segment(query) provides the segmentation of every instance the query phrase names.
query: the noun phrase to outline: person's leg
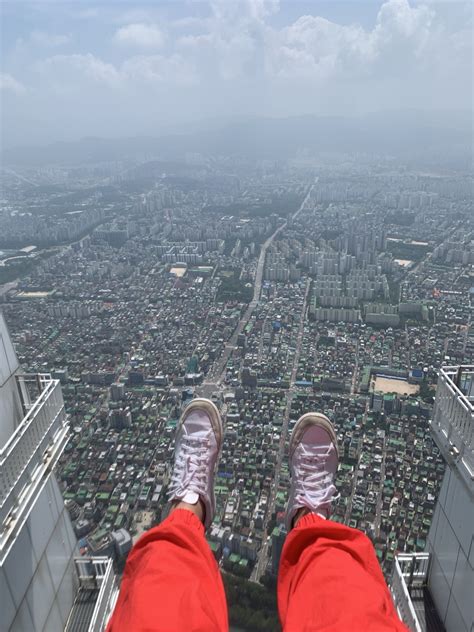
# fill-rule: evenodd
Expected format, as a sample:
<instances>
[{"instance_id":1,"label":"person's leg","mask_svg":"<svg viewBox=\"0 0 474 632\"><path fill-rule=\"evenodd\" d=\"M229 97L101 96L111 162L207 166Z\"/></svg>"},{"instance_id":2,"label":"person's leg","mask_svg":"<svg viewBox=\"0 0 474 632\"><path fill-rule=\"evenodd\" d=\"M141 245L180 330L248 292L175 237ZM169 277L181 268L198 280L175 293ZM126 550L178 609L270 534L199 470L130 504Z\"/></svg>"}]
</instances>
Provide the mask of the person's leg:
<instances>
[{"instance_id":1,"label":"person's leg","mask_svg":"<svg viewBox=\"0 0 474 632\"><path fill-rule=\"evenodd\" d=\"M142 536L128 556L116 606L106 632L169 632L208 631L219 632L228 630L227 606L221 575L204 535L206 527L211 524L215 509L213 489L214 471L222 441L222 425L218 411L210 401L199 399L192 402L183 414L177 433L174 468L169 493L173 508L168 518Z\"/></svg>"},{"instance_id":2,"label":"person's leg","mask_svg":"<svg viewBox=\"0 0 474 632\"><path fill-rule=\"evenodd\" d=\"M301 517L286 539L280 562L278 590L278 600L280 616L285 632L302 632L308 630L377 632L406 630L397 615L371 542L362 532L311 513Z\"/></svg>"},{"instance_id":3,"label":"person's leg","mask_svg":"<svg viewBox=\"0 0 474 632\"><path fill-rule=\"evenodd\" d=\"M290 465L292 482L287 513L287 528L289 533L281 555L278 585L278 601L280 618L285 632L323 631L330 632L353 630L366 632L401 631L406 629L398 617L370 540L361 531L327 520L335 490L333 482L338 465L337 444L335 434L328 419L322 415L311 413L302 417L295 426L290 445Z\"/></svg>"},{"instance_id":4,"label":"person's leg","mask_svg":"<svg viewBox=\"0 0 474 632\"><path fill-rule=\"evenodd\" d=\"M147 532L137 543L129 554L121 584L119 598L109 625L106 632L154 631L211 631L220 632L228 629L226 599L219 569L205 538L203 525L194 513L185 509L175 509L163 523Z\"/></svg>"}]
</instances>

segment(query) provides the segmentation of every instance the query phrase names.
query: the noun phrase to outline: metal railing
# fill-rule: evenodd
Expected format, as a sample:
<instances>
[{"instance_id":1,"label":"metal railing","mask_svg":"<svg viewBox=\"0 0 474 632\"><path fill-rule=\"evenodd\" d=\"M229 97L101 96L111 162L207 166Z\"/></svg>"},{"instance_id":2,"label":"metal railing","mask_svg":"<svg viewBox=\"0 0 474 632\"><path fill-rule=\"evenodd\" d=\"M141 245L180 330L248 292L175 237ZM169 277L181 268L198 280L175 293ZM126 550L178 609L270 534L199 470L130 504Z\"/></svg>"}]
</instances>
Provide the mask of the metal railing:
<instances>
[{"instance_id":1,"label":"metal railing","mask_svg":"<svg viewBox=\"0 0 474 632\"><path fill-rule=\"evenodd\" d=\"M409 589L412 587L422 587L427 585L430 565L430 553L426 552L421 552L419 553L399 553L396 557L400 570Z\"/></svg>"},{"instance_id":2,"label":"metal railing","mask_svg":"<svg viewBox=\"0 0 474 632\"><path fill-rule=\"evenodd\" d=\"M117 589L116 577L114 572L112 559L107 557L81 557L74 560L79 581L79 587L86 589L97 589L99 592L90 623L88 628L88 632L102 632L105 628L109 616L113 607L114 595Z\"/></svg>"},{"instance_id":3,"label":"metal railing","mask_svg":"<svg viewBox=\"0 0 474 632\"><path fill-rule=\"evenodd\" d=\"M405 553L396 555L390 587L395 605L400 617L412 632L422 632L423 629L416 614L410 594L410 588L426 586L428 578L430 559L430 553L418 553L408 554Z\"/></svg>"},{"instance_id":4,"label":"metal railing","mask_svg":"<svg viewBox=\"0 0 474 632\"><path fill-rule=\"evenodd\" d=\"M436 396L431 425L433 433L441 449L447 458L451 457L459 464L462 474L466 476L471 483L474 478L474 365L443 367L439 373Z\"/></svg>"},{"instance_id":5,"label":"metal railing","mask_svg":"<svg viewBox=\"0 0 474 632\"><path fill-rule=\"evenodd\" d=\"M17 428L0 452L0 525L2 525L22 495L26 487L33 481L38 468L48 460L48 455L54 452L55 442L63 441L67 427L67 420L59 380L53 380L49 375L42 374L37 376L17 376L17 383L25 415ZM35 392L35 399L31 399L31 392Z\"/></svg>"}]
</instances>

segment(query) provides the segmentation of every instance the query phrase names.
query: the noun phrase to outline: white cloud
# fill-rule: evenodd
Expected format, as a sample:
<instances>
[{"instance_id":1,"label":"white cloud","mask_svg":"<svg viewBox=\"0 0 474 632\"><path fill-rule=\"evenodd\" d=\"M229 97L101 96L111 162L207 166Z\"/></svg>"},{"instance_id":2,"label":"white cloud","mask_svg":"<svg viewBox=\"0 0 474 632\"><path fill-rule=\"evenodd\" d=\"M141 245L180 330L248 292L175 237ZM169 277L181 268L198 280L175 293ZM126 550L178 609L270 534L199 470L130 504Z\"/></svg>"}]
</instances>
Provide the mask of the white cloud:
<instances>
[{"instance_id":1,"label":"white cloud","mask_svg":"<svg viewBox=\"0 0 474 632\"><path fill-rule=\"evenodd\" d=\"M78 19L88 20L93 19L99 17L100 13L99 9L95 7L90 7L85 9L84 9L73 13L74 17Z\"/></svg>"},{"instance_id":2,"label":"white cloud","mask_svg":"<svg viewBox=\"0 0 474 632\"><path fill-rule=\"evenodd\" d=\"M381 7L377 16L376 24L370 35L372 44L380 56L387 55L399 66L409 62L409 57L413 58L411 64L416 63L416 58L422 57L430 39L434 34L433 24L434 11L425 5L411 6L407 0L388 0Z\"/></svg>"},{"instance_id":3,"label":"white cloud","mask_svg":"<svg viewBox=\"0 0 474 632\"><path fill-rule=\"evenodd\" d=\"M381 6L373 30L367 30L358 25L341 25L317 16L302 16L289 26L278 31L266 29L266 68L269 75L280 77L302 77L328 80L342 75L357 76L365 76L377 70L385 74L383 79L405 67L411 71L424 52L432 33L433 11L425 6L411 7L407 0L389 0Z\"/></svg>"},{"instance_id":4,"label":"white cloud","mask_svg":"<svg viewBox=\"0 0 474 632\"><path fill-rule=\"evenodd\" d=\"M26 89L24 85L18 81L11 75L7 73L0 73L0 91L4 92L8 92L12 93L16 95L20 95L26 92Z\"/></svg>"},{"instance_id":5,"label":"white cloud","mask_svg":"<svg viewBox=\"0 0 474 632\"><path fill-rule=\"evenodd\" d=\"M409 4L408 0L388 0L382 4L371 30L356 24L343 25L315 15L303 15L287 26L277 28L265 23L266 18L278 8L278 2L270 0L210 0L212 15L203 19L191 17L188 21L191 27L200 27L197 33L189 33L170 42L170 53L157 55L154 50L163 46L164 34L156 24L132 23L118 29L114 36L117 42L140 48L144 54L130 57L120 64L107 62L91 54L57 55L42 62L43 69L48 67L52 76L71 74L71 78L78 75L106 86L126 86L127 82L193 84L199 79L215 85L218 80L266 83L270 88L273 81L280 85L286 81L305 90L311 83L343 86L348 81L380 80L386 84L392 79L429 72L433 77L441 67L445 75L470 54L468 37L445 32L435 23L436 13L432 6ZM46 42L46 34L36 32L38 42ZM64 39L58 36L50 41L59 44Z\"/></svg>"},{"instance_id":6,"label":"white cloud","mask_svg":"<svg viewBox=\"0 0 474 632\"><path fill-rule=\"evenodd\" d=\"M189 31L193 31L197 29L208 29L210 22L210 18L201 18L190 16L180 18L172 21L168 24L173 28L178 30L180 29Z\"/></svg>"},{"instance_id":7,"label":"white cloud","mask_svg":"<svg viewBox=\"0 0 474 632\"><path fill-rule=\"evenodd\" d=\"M56 118L67 112L84 121L82 132L88 133L87 125L99 127L98 119L106 121L111 133L123 134L123 125L112 122L119 119L124 124L136 125L137 117L142 125L187 120L224 115L259 115L284 116L307 113L327 113L342 114L400 108L467 109L472 88L472 21L463 17L467 9L452 11L426 0L379 0L379 10L371 25L339 23L314 14L283 22L284 12L275 19L272 15L278 8L278 2L265 0L211 0L209 12L189 10L189 16L169 12L148 8L117 17L117 8L99 7L102 18L94 23L103 30L100 43L96 32L82 36L82 22L70 39L77 45L90 46L88 54L76 49L75 54L59 55L53 47L67 44L68 36L49 35L37 30L8 51L2 67L10 73L0 77L1 88L17 95L27 91L36 98L32 113L42 110L44 119L50 121L51 129L59 129ZM28 99L13 100L8 116L23 130L18 104ZM103 45L113 24L112 37L122 48ZM301 2L308 12L318 5ZM28 114L33 129L37 129L33 115ZM135 115L138 102L141 110L140 118Z\"/></svg>"},{"instance_id":8,"label":"white cloud","mask_svg":"<svg viewBox=\"0 0 474 632\"><path fill-rule=\"evenodd\" d=\"M154 22L156 18L156 12L150 7L145 8L136 6L133 8L124 10L114 14L112 18L113 22L117 24L126 24L124 25L139 23L149 24ZM115 9L117 6L115 3Z\"/></svg>"},{"instance_id":9,"label":"white cloud","mask_svg":"<svg viewBox=\"0 0 474 632\"><path fill-rule=\"evenodd\" d=\"M279 7L279 0L210 0L210 4L213 15L219 20L238 22L245 20L263 21L268 16L278 11Z\"/></svg>"},{"instance_id":10,"label":"white cloud","mask_svg":"<svg viewBox=\"0 0 474 632\"><path fill-rule=\"evenodd\" d=\"M37 46L53 48L62 46L70 42L72 36L68 35L57 35L51 34L41 31L32 31L30 38L30 44Z\"/></svg>"},{"instance_id":11,"label":"white cloud","mask_svg":"<svg viewBox=\"0 0 474 632\"><path fill-rule=\"evenodd\" d=\"M202 33L189 34L179 38L176 43L176 49L181 51L183 55L194 60L200 76L215 81L221 79L228 81L240 79L250 81L262 76L263 60L265 53L264 44L265 18L278 9L278 0L215 0L211 0L210 4L212 15L202 22L203 29Z\"/></svg>"},{"instance_id":12,"label":"white cloud","mask_svg":"<svg viewBox=\"0 0 474 632\"><path fill-rule=\"evenodd\" d=\"M305 15L301 17L291 25L278 32L267 32L267 45L266 66L267 72L271 75L281 77L312 77L319 79L328 78L341 71L347 62L354 66L369 63L373 54L370 43L364 30L358 26L342 26L319 17Z\"/></svg>"},{"instance_id":13,"label":"white cloud","mask_svg":"<svg viewBox=\"0 0 474 632\"><path fill-rule=\"evenodd\" d=\"M170 56L154 55L141 55L130 58L123 63L120 70L121 75L124 80L129 80L143 82L154 85L164 82L178 84L191 84L195 82L196 76L192 65L180 56L175 54Z\"/></svg>"},{"instance_id":14,"label":"white cloud","mask_svg":"<svg viewBox=\"0 0 474 632\"><path fill-rule=\"evenodd\" d=\"M257 47L254 38L244 31L234 33L228 32L225 36L215 32L203 35L191 36L186 36L178 40L177 47L185 57L195 60L197 68L201 76L206 76L215 80L219 79L230 80L245 77L250 77L255 70Z\"/></svg>"},{"instance_id":15,"label":"white cloud","mask_svg":"<svg viewBox=\"0 0 474 632\"><path fill-rule=\"evenodd\" d=\"M148 25L143 23L135 23L119 28L116 32L114 38L118 43L146 49L157 49L163 46L165 38L163 33L158 26L152 24Z\"/></svg>"},{"instance_id":16,"label":"white cloud","mask_svg":"<svg viewBox=\"0 0 474 632\"><path fill-rule=\"evenodd\" d=\"M113 64L107 63L100 59L89 53L90 54L56 55L43 60L36 64L36 68L42 75L45 80L56 87L60 91L67 91L70 87L74 87L78 93L82 89L84 79L106 87L110 87L117 86L120 82L120 74Z\"/></svg>"},{"instance_id":17,"label":"white cloud","mask_svg":"<svg viewBox=\"0 0 474 632\"><path fill-rule=\"evenodd\" d=\"M305 89L308 81L319 85L348 81L379 80L384 83L405 73L412 75L427 69L432 73L436 72L434 58L442 56L450 37L434 28L435 10L423 4L411 6L407 0L388 0L382 4L372 28L368 29L356 24L341 25L316 15L303 15L287 26L276 28L266 23L267 17L279 8L276 0L210 0L211 16L204 18L184 18L173 26L189 24L191 32L171 42L171 52L159 55L151 52L164 46L164 33L156 24L140 22L127 24L117 30L114 37L117 42L139 48L150 53L129 58L120 65L108 63L92 55L73 55L68 57L70 69L105 85L126 85L129 81L153 84L164 82L191 85L199 79L214 84L217 80L267 83L288 81ZM466 44L450 42L448 46L466 57ZM65 58L57 55L55 65ZM451 60L442 66L451 66Z\"/></svg>"},{"instance_id":18,"label":"white cloud","mask_svg":"<svg viewBox=\"0 0 474 632\"><path fill-rule=\"evenodd\" d=\"M27 63L31 57L36 57L40 54L48 49L57 49L71 42L71 34L54 34L39 30L34 30L26 37L20 37L16 39L14 48L12 52L22 64Z\"/></svg>"},{"instance_id":19,"label":"white cloud","mask_svg":"<svg viewBox=\"0 0 474 632\"><path fill-rule=\"evenodd\" d=\"M426 5L410 6L408 0L389 0L381 6L377 16L377 23L376 30L379 26L388 33L394 34L398 34L404 37L409 38L429 30L434 13Z\"/></svg>"},{"instance_id":20,"label":"white cloud","mask_svg":"<svg viewBox=\"0 0 474 632\"><path fill-rule=\"evenodd\" d=\"M48 83L58 93L77 93L87 89L96 90L100 87L126 90L133 84L139 84L157 87L165 83L179 85L188 85L193 83L196 78L195 70L192 64L177 54L168 56L158 55L138 55L129 58L119 65L110 64L91 54L74 54L72 55L55 55L37 63L35 67L40 74L44 82Z\"/></svg>"}]
</instances>

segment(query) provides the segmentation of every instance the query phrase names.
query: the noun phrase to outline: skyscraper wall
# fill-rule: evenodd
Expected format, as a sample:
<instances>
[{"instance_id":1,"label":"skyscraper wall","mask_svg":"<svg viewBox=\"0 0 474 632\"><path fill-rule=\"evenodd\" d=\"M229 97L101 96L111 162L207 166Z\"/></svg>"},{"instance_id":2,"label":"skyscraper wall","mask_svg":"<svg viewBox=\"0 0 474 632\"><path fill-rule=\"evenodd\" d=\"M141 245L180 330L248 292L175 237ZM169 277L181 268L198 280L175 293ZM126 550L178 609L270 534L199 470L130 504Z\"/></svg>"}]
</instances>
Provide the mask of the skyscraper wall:
<instances>
[{"instance_id":1,"label":"skyscraper wall","mask_svg":"<svg viewBox=\"0 0 474 632\"><path fill-rule=\"evenodd\" d=\"M74 570L74 555L77 547L76 538L57 482L52 470L66 443L68 431L68 425L59 382L48 375L25 376L18 373L19 365L2 315L0 313L0 402L1 424L0 473L0 593L1 597L0 626L1 630L42 631L54 632L64 630L77 590L77 577Z\"/></svg>"}]
</instances>

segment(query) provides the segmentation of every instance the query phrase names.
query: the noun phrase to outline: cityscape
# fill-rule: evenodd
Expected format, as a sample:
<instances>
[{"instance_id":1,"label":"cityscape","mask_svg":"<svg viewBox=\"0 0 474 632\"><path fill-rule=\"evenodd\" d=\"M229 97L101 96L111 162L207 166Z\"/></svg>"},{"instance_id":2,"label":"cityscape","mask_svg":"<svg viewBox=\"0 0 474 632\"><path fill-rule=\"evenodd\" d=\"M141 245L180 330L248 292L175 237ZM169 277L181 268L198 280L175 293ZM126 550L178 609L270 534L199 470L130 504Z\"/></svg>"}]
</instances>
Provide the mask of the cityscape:
<instances>
[{"instance_id":1,"label":"cityscape","mask_svg":"<svg viewBox=\"0 0 474 632\"><path fill-rule=\"evenodd\" d=\"M65 171L54 195L49 191L50 171L28 170L27 181L12 171L5 175L2 217L2 307L21 366L26 373L49 374L61 384L71 435L55 471L82 555L113 556L120 567L133 542L165 515L176 424L183 408L196 394L214 399L225 420L225 440L216 480L217 512L207 539L223 571L273 586L284 539L284 513L289 489L288 446L291 429L300 415L309 410L324 411L336 427L341 455L333 519L368 532L388 580L397 554L424 551L446 465L429 429L439 368L474 363L474 333L472 327L474 231L471 201L472 176L465 174L428 175L383 163L360 165L356 160L315 168L310 165L228 162L223 169L198 156L179 168L188 175L157 175L163 166L135 166L114 175L114 165L81 168L82 181Z\"/></svg>"},{"instance_id":2,"label":"cityscape","mask_svg":"<svg viewBox=\"0 0 474 632\"><path fill-rule=\"evenodd\" d=\"M356 3L297 0L12 1L2 0L0 99L0 632L293 632L297 630L406 630L412 632L474 632L474 304L473 5L467 1L383 0Z\"/></svg>"}]
</instances>

